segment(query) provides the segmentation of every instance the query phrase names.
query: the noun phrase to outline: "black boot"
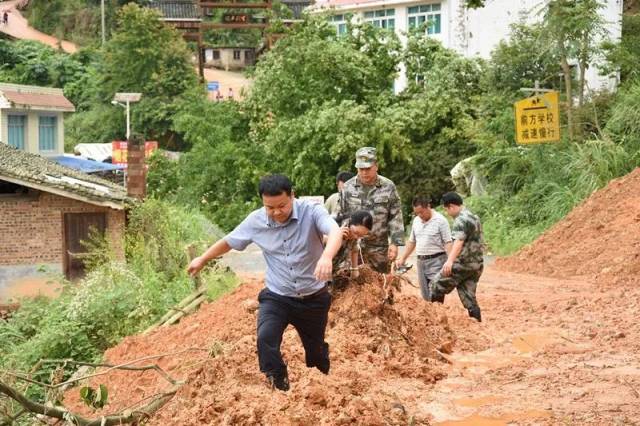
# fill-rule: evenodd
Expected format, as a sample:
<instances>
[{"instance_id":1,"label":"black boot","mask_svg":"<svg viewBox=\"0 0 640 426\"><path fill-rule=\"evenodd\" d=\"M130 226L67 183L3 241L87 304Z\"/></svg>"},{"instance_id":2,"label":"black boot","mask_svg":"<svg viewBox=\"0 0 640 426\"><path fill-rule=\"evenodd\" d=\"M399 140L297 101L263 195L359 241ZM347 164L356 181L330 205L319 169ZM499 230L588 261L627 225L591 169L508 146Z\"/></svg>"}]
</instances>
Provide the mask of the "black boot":
<instances>
[{"instance_id":1,"label":"black boot","mask_svg":"<svg viewBox=\"0 0 640 426\"><path fill-rule=\"evenodd\" d=\"M274 389L278 389L287 392L290 388L287 371L285 369L284 373L272 375L267 375L267 379L271 388Z\"/></svg>"},{"instance_id":2,"label":"black boot","mask_svg":"<svg viewBox=\"0 0 640 426\"><path fill-rule=\"evenodd\" d=\"M330 367L329 348L329 344L325 342L323 344L323 355L324 360L318 364L317 363L316 368L324 374L327 375L329 374Z\"/></svg>"},{"instance_id":3,"label":"black boot","mask_svg":"<svg viewBox=\"0 0 640 426\"><path fill-rule=\"evenodd\" d=\"M469 316L474 318L479 322L481 322L481 311L479 307L477 306L474 307L468 310Z\"/></svg>"}]
</instances>

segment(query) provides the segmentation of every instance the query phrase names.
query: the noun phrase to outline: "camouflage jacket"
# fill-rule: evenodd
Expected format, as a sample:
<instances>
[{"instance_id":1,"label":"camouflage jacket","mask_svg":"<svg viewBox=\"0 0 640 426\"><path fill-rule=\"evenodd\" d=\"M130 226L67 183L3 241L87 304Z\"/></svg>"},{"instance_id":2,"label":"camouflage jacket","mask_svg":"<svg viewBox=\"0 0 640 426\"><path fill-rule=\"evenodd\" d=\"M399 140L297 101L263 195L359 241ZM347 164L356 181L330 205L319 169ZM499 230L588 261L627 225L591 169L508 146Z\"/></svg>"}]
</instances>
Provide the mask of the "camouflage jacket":
<instances>
[{"instance_id":1,"label":"camouflage jacket","mask_svg":"<svg viewBox=\"0 0 640 426\"><path fill-rule=\"evenodd\" d=\"M479 217L466 208L463 208L460 213L455 219L452 228L452 238L455 240L463 240L464 244L461 252L455 261L463 267L474 269L480 268L483 263L483 236L481 223Z\"/></svg>"},{"instance_id":2,"label":"camouflage jacket","mask_svg":"<svg viewBox=\"0 0 640 426\"><path fill-rule=\"evenodd\" d=\"M400 198L394 183L390 180L379 175L376 184L372 186L361 185L359 178L356 176L345 183L340 198L338 216L343 218L342 224L353 213L359 210L367 210L373 215L373 228L367 237L363 238L363 243L368 246L387 246L390 239L392 244L400 246L404 245L404 228Z\"/></svg>"}]
</instances>

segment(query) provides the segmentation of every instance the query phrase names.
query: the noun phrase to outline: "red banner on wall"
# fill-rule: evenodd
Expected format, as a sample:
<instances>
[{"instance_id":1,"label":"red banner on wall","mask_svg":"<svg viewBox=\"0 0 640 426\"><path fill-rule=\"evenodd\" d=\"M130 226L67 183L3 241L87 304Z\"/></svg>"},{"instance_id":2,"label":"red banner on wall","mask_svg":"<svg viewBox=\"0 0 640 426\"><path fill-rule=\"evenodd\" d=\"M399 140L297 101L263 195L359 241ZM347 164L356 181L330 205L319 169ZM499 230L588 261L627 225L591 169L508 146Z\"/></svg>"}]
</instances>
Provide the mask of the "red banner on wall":
<instances>
[{"instance_id":1,"label":"red banner on wall","mask_svg":"<svg viewBox=\"0 0 640 426\"><path fill-rule=\"evenodd\" d=\"M112 141L112 164L125 165L125 167L127 163L128 147L128 141ZM158 149L158 141L145 141L145 158L149 158L154 151Z\"/></svg>"}]
</instances>

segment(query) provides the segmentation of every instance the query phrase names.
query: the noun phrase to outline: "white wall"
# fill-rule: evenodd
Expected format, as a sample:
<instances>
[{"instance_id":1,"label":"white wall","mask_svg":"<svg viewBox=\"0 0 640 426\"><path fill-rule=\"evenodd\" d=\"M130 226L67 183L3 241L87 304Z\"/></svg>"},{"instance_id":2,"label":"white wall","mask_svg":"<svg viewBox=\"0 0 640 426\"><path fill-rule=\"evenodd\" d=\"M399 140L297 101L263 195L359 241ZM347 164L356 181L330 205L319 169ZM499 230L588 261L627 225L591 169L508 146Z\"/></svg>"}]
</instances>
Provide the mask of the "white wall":
<instances>
[{"instance_id":1,"label":"white wall","mask_svg":"<svg viewBox=\"0 0 640 426\"><path fill-rule=\"evenodd\" d=\"M543 8L547 2L546 0L488 0L483 8L466 10L466 24L468 45L465 50L457 49L468 56L479 56L485 58L489 58L492 51L502 39L508 39L511 24L522 21L528 24L541 21ZM606 6L601 12L606 22L610 38L619 39L621 35L622 0L605 0ZM599 76L597 67L593 66L587 70L587 80L590 88L595 89L605 88L612 90L615 86L615 79ZM451 0L459 5L462 0Z\"/></svg>"},{"instance_id":2,"label":"white wall","mask_svg":"<svg viewBox=\"0 0 640 426\"><path fill-rule=\"evenodd\" d=\"M8 124L7 114L23 114L26 116L25 135L25 151L46 156L55 155L60 155L64 153L64 117L62 112L50 111L27 110L13 109L0 109L0 141L3 143L8 143ZM40 151L39 146L39 115L56 116L57 121L56 128L57 134L56 145L56 149L51 151Z\"/></svg>"},{"instance_id":3,"label":"white wall","mask_svg":"<svg viewBox=\"0 0 640 426\"><path fill-rule=\"evenodd\" d=\"M508 39L511 24L523 21L529 24L542 20L542 11L547 0L487 0L484 8L474 9L463 8L464 0L431 0L417 1L391 0L389 1L376 1L375 3L355 4L351 7L343 6L336 9L335 13L345 13L350 11L357 16L365 11L387 8L395 8L395 26L396 32L404 43L406 39L403 34L407 32L407 7L420 4L441 3L442 34L433 37L443 42L444 46L454 49L468 57L479 56L487 59L500 41ZM622 0L605 0L606 7L602 11L611 39L619 39L621 35ZM599 76L597 67L591 66L587 71L587 81L591 89L605 88L611 90L615 89L616 79ZM393 87L396 92L403 90L407 84L403 66L401 66L401 72Z\"/></svg>"}]
</instances>

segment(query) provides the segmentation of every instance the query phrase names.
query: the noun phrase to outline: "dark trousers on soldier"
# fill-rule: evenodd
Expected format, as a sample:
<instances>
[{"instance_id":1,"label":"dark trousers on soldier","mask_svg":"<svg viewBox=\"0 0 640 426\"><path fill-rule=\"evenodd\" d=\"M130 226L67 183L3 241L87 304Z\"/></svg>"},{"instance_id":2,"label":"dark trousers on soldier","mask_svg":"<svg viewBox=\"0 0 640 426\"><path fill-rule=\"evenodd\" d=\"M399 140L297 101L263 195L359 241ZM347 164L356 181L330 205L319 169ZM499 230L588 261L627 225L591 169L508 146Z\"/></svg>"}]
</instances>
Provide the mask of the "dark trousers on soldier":
<instances>
[{"instance_id":1,"label":"dark trousers on soldier","mask_svg":"<svg viewBox=\"0 0 640 426\"><path fill-rule=\"evenodd\" d=\"M469 315L481 322L481 311L476 298L476 291L478 282L483 270L482 264L479 268L470 269L462 267L454 262L452 274L446 278L442 273L438 273L434 280L430 282L430 289L431 293L430 297L432 302L436 302L443 303L446 295L456 288L459 296L464 307L468 310Z\"/></svg>"},{"instance_id":2,"label":"dark trousers on soldier","mask_svg":"<svg viewBox=\"0 0 640 426\"><path fill-rule=\"evenodd\" d=\"M287 368L282 358L280 349L284 331L289 324L293 325L299 335L305 350L306 366L311 367L317 367L321 372L328 374L330 366L328 344L324 341L329 309L331 302L331 296L328 291L322 291L309 297L302 299L278 295L265 288L258 294L259 308L257 323L257 345L260 370L268 376L279 377L286 376Z\"/></svg>"}]
</instances>

